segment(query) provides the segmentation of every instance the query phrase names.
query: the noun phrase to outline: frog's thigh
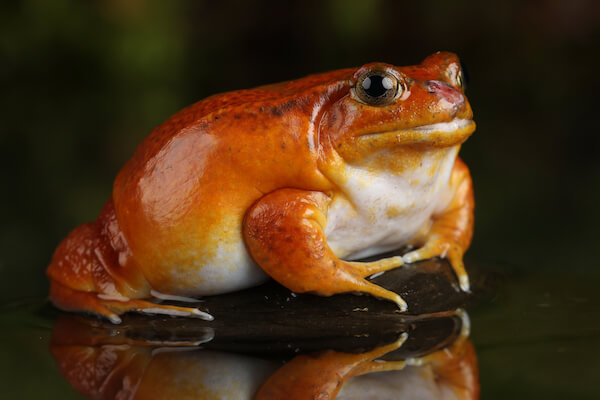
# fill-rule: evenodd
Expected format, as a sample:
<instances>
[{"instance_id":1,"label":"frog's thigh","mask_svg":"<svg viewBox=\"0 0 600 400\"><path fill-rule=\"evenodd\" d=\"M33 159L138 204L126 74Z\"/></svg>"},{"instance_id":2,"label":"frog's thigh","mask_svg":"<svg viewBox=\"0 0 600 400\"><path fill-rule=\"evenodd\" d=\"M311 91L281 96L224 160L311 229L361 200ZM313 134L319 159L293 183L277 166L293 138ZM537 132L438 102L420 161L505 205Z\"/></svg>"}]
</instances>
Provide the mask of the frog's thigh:
<instances>
[{"instance_id":1,"label":"frog's thigh","mask_svg":"<svg viewBox=\"0 0 600 400\"><path fill-rule=\"evenodd\" d=\"M397 257L369 263L350 263L339 259L328 246L324 233L326 222L326 210L331 198L321 192L292 189L282 189L270 193L259 200L250 208L245 216L243 230L245 241L250 253L259 266L274 279L294 292L312 292L326 296L347 292L362 292L393 301L403 309L407 308L405 302L396 294L366 280L366 276L402 265L401 257Z\"/></svg>"}]
</instances>

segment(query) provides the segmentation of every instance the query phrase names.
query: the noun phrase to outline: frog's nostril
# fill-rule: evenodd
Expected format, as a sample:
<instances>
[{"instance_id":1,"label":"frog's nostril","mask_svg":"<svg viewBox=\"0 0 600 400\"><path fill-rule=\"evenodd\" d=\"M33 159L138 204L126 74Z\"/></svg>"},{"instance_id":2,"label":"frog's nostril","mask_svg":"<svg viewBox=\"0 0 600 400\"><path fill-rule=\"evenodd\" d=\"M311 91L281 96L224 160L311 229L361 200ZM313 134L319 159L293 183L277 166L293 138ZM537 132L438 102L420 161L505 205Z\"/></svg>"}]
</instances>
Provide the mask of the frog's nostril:
<instances>
[{"instance_id":1,"label":"frog's nostril","mask_svg":"<svg viewBox=\"0 0 600 400\"><path fill-rule=\"evenodd\" d=\"M434 93L436 90L436 85L434 82L436 81L427 81L425 86L429 94L430 93Z\"/></svg>"},{"instance_id":2,"label":"frog's nostril","mask_svg":"<svg viewBox=\"0 0 600 400\"><path fill-rule=\"evenodd\" d=\"M436 80L429 80L427 81L426 82L426 87L429 93L433 93L441 91L447 88L450 88L448 84L442 81Z\"/></svg>"},{"instance_id":3,"label":"frog's nostril","mask_svg":"<svg viewBox=\"0 0 600 400\"><path fill-rule=\"evenodd\" d=\"M465 102L465 98L463 94L459 91L447 83L442 81L434 80L425 81L425 85L427 92L434 95L441 100L444 100L457 109L463 106Z\"/></svg>"}]
</instances>

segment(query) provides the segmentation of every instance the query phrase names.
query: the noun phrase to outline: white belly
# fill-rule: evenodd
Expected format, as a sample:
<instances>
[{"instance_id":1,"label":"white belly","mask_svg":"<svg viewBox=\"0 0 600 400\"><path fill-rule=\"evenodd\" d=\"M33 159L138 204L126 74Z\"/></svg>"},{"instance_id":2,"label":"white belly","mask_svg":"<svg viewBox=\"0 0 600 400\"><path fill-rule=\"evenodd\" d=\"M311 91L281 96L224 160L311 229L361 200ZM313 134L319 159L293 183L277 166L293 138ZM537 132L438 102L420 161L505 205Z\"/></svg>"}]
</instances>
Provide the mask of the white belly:
<instances>
[{"instance_id":1,"label":"white belly","mask_svg":"<svg viewBox=\"0 0 600 400\"><path fill-rule=\"evenodd\" d=\"M459 147L452 147L422 152L418 169L408 169L398 172L391 170L381 170L382 161L380 153L366 160L358 166L346 165L343 182L336 182L342 190L333 198L327 213L327 226L325 232L329 245L338 257L346 259L358 259L398 248L412 240L420 229L430 223L432 215L446 206L449 200L448 182Z\"/></svg>"},{"instance_id":2,"label":"white belly","mask_svg":"<svg viewBox=\"0 0 600 400\"><path fill-rule=\"evenodd\" d=\"M151 282L153 289L164 294L188 297L206 296L227 293L255 286L267 280L268 276L254 261L248 252L243 239L241 221L234 212L224 216L220 223L214 225L210 231L206 232L206 237L213 239L204 243L208 250L194 247L194 235L181 239L187 241L178 255L182 261L176 264L170 264L162 268L168 278L155 283Z\"/></svg>"}]
</instances>

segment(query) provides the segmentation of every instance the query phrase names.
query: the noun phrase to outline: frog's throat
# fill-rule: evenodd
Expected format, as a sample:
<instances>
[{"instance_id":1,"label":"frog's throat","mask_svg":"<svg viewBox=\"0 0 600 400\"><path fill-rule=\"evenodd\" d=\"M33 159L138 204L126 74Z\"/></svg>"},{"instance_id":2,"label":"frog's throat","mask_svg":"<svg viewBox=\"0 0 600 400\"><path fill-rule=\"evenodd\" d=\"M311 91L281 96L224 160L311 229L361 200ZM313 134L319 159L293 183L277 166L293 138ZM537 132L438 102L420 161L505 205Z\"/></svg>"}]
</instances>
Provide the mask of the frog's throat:
<instances>
[{"instance_id":1,"label":"frog's throat","mask_svg":"<svg viewBox=\"0 0 600 400\"><path fill-rule=\"evenodd\" d=\"M365 134L358 138L360 143L368 146L372 149L377 148L387 148L399 145L424 145L434 147L448 147L457 145L462 143L475 131L476 125L473 120L455 118L449 122L445 122L426 125L397 130L391 130L382 132Z\"/></svg>"}]
</instances>

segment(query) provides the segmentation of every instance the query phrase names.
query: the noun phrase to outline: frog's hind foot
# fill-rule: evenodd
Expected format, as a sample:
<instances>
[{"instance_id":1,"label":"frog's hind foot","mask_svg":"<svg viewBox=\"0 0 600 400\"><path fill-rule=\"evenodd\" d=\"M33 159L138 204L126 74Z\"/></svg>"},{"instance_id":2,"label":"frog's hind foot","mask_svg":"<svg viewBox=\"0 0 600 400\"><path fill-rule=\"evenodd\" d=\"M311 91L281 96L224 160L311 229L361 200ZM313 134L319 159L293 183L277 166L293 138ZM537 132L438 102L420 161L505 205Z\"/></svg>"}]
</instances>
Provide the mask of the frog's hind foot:
<instances>
[{"instance_id":1,"label":"frog's hind foot","mask_svg":"<svg viewBox=\"0 0 600 400\"><path fill-rule=\"evenodd\" d=\"M103 300L106 306L110 309L120 314L127 312L136 312L153 315L165 315L183 317L199 318L208 321L214 320L214 317L210 314L193 307L182 307L169 305L159 304L144 300L130 299L123 301L119 299L117 300Z\"/></svg>"},{"instance_id":2,"label":"frog's hind foot","mask_svg":"<svg viewBox=\"0 0 600 400\"><path fill-rule=\"evenodd\" d=\"M87 292L74 290L56 282L52 282L50 292L50 296L54 304L61 309L69 311L78 311L89 312L105 318L115 324L121 323L121 319L120 315L127 312L137 312L155 315L159 314L164 315L198 318L209 321L213 321L214 317L208 313L192 307L183 307L153 303L149 301L136 299L99 294L95 292Z\"/></svg>"}]
</instances>

